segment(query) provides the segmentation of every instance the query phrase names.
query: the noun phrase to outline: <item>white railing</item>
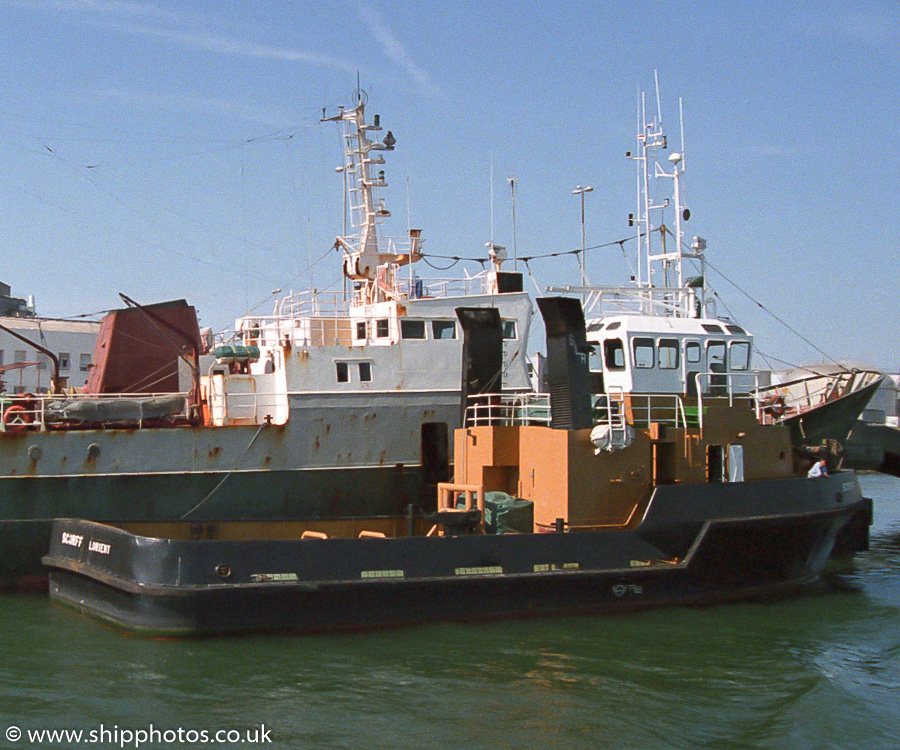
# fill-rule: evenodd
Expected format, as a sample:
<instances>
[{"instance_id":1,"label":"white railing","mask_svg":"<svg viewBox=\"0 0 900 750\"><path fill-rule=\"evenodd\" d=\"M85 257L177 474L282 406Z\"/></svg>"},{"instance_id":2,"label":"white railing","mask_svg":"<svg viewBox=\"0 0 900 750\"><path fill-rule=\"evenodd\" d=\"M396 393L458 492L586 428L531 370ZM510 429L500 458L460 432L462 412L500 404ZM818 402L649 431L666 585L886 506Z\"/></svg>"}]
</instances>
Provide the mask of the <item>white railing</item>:
<instances>
[{"instance_id":1,"label":"white railing","mask_svg":"<svg viewBox=\"0 0 900 750\"><path fill-rule=\"evenodd\" d=\"M0 397L0 432L16 432L28 430L45 430L50 425L65 425L76 426L83 423L140 424L149 419L173 422L187 420L189 416L189 395L184 393L118 393L86 394L77 392L58 394L28 394L6 395ZM115 401L126 407L120 409L110 408Z\"/></svg>"},{"instance_id":2,"label":"white railing","mask_svg":"<svg viewBox=\"0 0 900 750\"><path fill-rule=\"evenodd\" d=\"M675 427L689 427L688 416L681 396L670 394L625 394L619 390L606 394L592 394L592 410L593 424L606 424L614 431L624 431L627 426L648 426L652 421ZM539 425L549 426L551 419L550 395L542 393L526 394L484 394L469 396L465 419L466 427L485 426L516 426Z\"/></svg>"},{"instance_id":3,"label":"white railing","mask_svg":"<svg viewBox=\"0 0 900 750\"><path fill-rule=\"evenodd\" d=\"M728 406L732 407L738 399L746 401L749 407L754 409L758 420L762 419L759 400L752 395L759 389L759 374L755 372L747 372L732 372L728 373L706 372L696 374L697 406L697 424L702 430L704 417L704 400L708 402L718 399L727 399Z\"/></svg>"},{"instance_id":4,"label":"white railing","mask_svg":"<svg viewBox=\"0 0 900 750\"><path fill-rule=\"evenodd\" d=\"M758 413L763 424L775 423L785 418L805 412L848 395L875 382L883 376L881 372L866 370L844 371L832 373L812 373L808 376L761 388L754 389Z\"/></svg>"},{"instance_id":5,"label":"white railing","mask_svg":"<svg viewBox=\"0 0 900 750\"><path fill-rule=\"evenodd\" d=\"M482 394L469 396L466 411L465 426L501 426L550 425L550 407L548 394L529 393L527 394Z\"/></svg>"}]
</instances>

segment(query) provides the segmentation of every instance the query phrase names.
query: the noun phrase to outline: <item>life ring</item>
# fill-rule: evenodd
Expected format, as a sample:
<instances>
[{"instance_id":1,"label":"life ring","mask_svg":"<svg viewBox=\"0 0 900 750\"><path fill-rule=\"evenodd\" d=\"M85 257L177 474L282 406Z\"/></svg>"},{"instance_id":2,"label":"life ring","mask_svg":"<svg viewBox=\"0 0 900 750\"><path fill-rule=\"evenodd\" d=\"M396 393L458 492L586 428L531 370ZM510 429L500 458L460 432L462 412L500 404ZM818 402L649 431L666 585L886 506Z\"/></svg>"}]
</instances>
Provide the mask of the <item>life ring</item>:
<instances>
[{"instance_id":1,"label":"life ring","mask_svg":"<svg viewBox=\"0 0 900 750\"><path fill-rule=\"evenodd\" d=\"M27 429L29 425L33 422L34 416L33 411L29 410L24 406L19 404L11 404L3 413L2 420L4 428L8 431L19 431Z\"/></svg>"}]
</instances>

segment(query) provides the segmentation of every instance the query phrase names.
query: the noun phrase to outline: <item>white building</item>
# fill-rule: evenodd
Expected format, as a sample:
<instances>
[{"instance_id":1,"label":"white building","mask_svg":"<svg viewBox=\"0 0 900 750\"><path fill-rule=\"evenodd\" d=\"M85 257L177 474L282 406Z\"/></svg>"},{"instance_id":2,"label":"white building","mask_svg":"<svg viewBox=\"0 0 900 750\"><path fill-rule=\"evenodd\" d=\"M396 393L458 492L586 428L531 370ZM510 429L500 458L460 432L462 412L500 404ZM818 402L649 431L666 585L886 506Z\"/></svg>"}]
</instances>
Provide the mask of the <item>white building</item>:
<instances>
[{"instance_id":1,"label":"white building","mask_svg":"<svg viewBox=\"0 0 900 750\"><path fill-rule=\"evenodd\" d=\"M10 329L53 352L59 358L60 374L66 387L82 388L87 381L100 325L98 322L57 320L32 317L0 317L0 326ZM49 357L4 330L0 330L0 393L44 393L49 391L53 367Z\"/></svg>"}]
</instances>

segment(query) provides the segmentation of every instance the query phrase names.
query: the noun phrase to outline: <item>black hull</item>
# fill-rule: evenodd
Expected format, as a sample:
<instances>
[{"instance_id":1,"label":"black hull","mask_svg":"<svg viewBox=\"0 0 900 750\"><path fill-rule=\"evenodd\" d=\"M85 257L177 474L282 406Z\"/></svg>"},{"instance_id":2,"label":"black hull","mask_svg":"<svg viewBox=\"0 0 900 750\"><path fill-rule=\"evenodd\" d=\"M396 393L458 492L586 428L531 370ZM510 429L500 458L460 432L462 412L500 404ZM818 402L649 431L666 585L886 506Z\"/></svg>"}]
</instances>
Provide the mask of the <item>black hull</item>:
<instances>
[{"instance_id":1,"label":"black hull","mask_svg":"<svg viewBox=\"0 0 900 750\"><path fill-rule=\"evenodd\" d=\"M869 508L866 499L844 497L839 483L802 480L799 502L757 494L757 513L732 490L732 509L746 506L739 517L697 518L706 503L724 501L718 488L693 502L682 492L660 493L638 529L557 534L477 535L458 537L252 541L175 541L138 537L118 529L84 521L62 520L55 525L51 550L44 563L50 567L50 593L54 599L130 632L160 636L191 636L260 631L323 631L369 629L435 621L456 621L622 611L664 605L709 603L781 592L813 581L822 569L842 528ZM767 512L764 505L796 505L794 512Z\"/></svg>"}]
</instances>

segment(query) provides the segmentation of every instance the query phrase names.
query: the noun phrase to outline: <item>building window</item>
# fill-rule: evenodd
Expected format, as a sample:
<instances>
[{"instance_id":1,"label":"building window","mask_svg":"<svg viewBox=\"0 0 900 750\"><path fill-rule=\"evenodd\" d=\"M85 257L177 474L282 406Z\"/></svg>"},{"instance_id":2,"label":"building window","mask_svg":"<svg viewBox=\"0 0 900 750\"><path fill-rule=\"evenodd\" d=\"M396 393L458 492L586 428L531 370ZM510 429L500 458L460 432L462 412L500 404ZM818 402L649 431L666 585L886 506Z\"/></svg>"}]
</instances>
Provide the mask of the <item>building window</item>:
<instances>
[{"instance_id":1,"label":"building window","mask_svg":"<svg viewBox=\"0 0 900 750\"><path fill-rule=\"evenodd\" d=\"M26 354L25 350L15 350L14 362L19 363L26 361Z\"/></svg>"},{"instance_id":2,"label":"building window","mask_svg":"<svg viewBox=\"0 0 900 750\"><path fill-rule=\"evenodd\" d=\"M88 372L91 367L91 355L82 353L80 356L80 372Z\"/></svg>"},{"instance_id":3,"label":"building window","mask_svg":"<svg viewBox=\"0 0 900 750\"><path fill-rule=\"evenodd\" d=\"M59 363L59 367L61 371L68 371L70 368L70 353L66 352L60 352L58 355Z\"/></svg>"},{"instance_id":4,"label":"building window","mask_svg":"<svg viewBox=\"0 0 900 750\"><path fill-rule=\"evenodd\" d=\"M359 378L360 382L371 382L372 378L372 370L370 362L359 362L358 365Z\"/></svg>"},{"instance_id":5,"label":"building window","mask_svg":"<svg viewBox=\"0 0 900 750\"><path fill-rule=\"evenodd\" d=\"M633 342L634 360L634 365L636 368L647 369L654 367L655 351L653 339L647 338L635 338Z\"/></svg>"},{"instance_id":6,"label":"building window","mask_svg":"<svg viewBox=\"0 0 900 750\"><path fill-rule=\"evenodd\" d=\"M37 358L37 368L39 371L43 371L47 370L48 364L49 359L46 354L40 353Z\"/></svg>"},{"instance_id":7,"label":"building window","mask_svg":"<svg viewBox=\"0 0 900 750\"><path fill-rule=\"evenodd\" d=\"M4 350L0 349L0 365L1 367L4 363Z\"/></svg>"},{"instance_id":8,"label":"building window","mask_svg":"<svg viewBox=\"0 0 900 750\"><path fill-rule=\"evenodd\" d=\"M380 319L376 321L376 338L385 338L389 336L389 319Z\"/></svg>"},{"instance_id":9,"label":"building window","mask_svg":"<svg viewBox=\"0 0 900 750\"><path fill-rule=\"evenodd\" d=\"M401 319L400 322L401 337L404 339L425 339L426 335L425 320Z\"/></svg>"},{"instance_id":10,"label":"building window","mask_svg":"<svg viewBox=\"0 0 900 750\"><path fill-rule=\"evenodd\" d=\"M455 321L441 320L434 320L432 323L433 338L437 340L447 340L456 338L456 326Z\"/></svg>"},{"instance_id":11,"label":"building window","mask_svg":"<svg viewBox=\"0 0 900 750\"><path fill-rule=\"evenodd\" d=\"M337 382L341 383L345 383L349 382L349 368L347 362L336 362L336 372Z\"/></svg>"},{"instance_id":12,"label":"building window","mask_svg":"<svg viewBox=\"0 0 900 750\"><path fill-rule=\"evenodd\" d=\"M658 351L659 365L660 369L664 369L673 370L679 368L679 342L675 339L660 339L658 346Z\"/></svg>"}]
</instances>

